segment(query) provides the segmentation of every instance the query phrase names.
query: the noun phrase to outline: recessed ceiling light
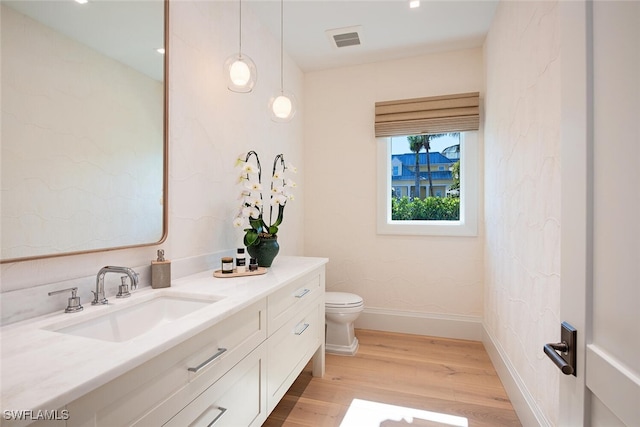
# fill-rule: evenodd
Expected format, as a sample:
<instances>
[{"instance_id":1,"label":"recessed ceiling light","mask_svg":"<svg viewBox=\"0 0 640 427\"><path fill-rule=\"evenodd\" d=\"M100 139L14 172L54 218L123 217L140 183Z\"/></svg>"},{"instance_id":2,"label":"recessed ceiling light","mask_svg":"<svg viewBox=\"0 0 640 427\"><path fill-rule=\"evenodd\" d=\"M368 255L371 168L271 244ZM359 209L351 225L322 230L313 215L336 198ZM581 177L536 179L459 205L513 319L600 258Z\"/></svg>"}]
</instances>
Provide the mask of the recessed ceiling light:
<instances>
[{"instance_id":1,"label":"recessed ceiling light","mask_svg":"<svg viewBox=\"0 0 640 427\"><path fill-rule=\"evenodd\" d=\"M76 2L80 4L84 4L88 3L88 0L75 0Z\"/></svg>"},{"instance_id":2,"label":"recessed ceiling light","mask_svg":"<svg viewBox=\"0 0 640 427\"><path fill-rule=\"evenodd\" d=\"M165 54L165 48L157 48L156 51L160 54Z\"/></svg>"},{"instance_id":3,"label":"recessed ceiling light","mask_svg":"<svg viewBox=\"0 0 640 427\"><path fill-rule=\"evenodd\" d=\"M411 9L412 8L418 8L420 5L420 0L411 0L409 5Z\"/></svg>"}]
</instances>

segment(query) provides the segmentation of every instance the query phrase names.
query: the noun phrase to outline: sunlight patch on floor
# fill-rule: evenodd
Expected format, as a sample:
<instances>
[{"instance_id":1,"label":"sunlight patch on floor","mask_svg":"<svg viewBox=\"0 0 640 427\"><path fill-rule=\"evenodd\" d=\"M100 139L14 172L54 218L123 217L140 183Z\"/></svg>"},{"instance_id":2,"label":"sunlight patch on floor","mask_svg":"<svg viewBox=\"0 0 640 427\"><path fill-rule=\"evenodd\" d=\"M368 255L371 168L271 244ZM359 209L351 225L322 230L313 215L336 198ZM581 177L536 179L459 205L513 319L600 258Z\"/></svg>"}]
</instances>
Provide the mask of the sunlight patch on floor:
<instances>
[{"instance_id":1,"label":"sunlight patch on floor","mask_svg":"<svg viewBox=\"0 0 640 427\"><path fill-rule=\"evenodd\" d=\"M341 424L340 427L372 427L401 425L422 426L443 426L468 427L468 419L464 417L398 406L376 402L358 399L353 399Z\"/></svg>"}]
</instances>

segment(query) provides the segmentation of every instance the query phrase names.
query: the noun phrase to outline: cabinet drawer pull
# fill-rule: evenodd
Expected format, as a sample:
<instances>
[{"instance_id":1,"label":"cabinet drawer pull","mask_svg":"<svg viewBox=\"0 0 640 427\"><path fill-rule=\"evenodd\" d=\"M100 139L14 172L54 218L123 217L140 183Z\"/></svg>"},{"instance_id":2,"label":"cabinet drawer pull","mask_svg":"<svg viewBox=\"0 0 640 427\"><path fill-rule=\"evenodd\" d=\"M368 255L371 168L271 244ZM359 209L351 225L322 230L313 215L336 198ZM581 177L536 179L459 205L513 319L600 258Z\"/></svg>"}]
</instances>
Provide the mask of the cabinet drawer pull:
<instances>
[{"instance_id":1,"label":"cabinet drawer pull","mask_svg":"<svg viewBox=\"0 0 640 427\"><path fill-rule=\"evenodd\" d=\"M208 359L203 362L199 365L195 367L190 367L189 366L188 371L196 373L211 363L225 352L228 350L225 348L218 348L218 351L212 356Z\"/></svg>"},{"instance_id":2,"label":"cabinet drawer pull","mask_svg":"<svg viewBox=\"0 0 640 427\"><path fill-rule=\"evenodd\" d=\"M301 329L297 328L296 329L294 333L296 334L294 335L300 335L311 325L307 323L304 323Z\"/></svg>"},{"instance_id":3,"label":"cabinet drawer pull","mask_svg":"<svg viewBox=\"0 0 640 427\"><path fill-rule=\"evenodd\" d=\"M227 410L227 408L219 407L217 408L221 411L220 412L207 426L208 427L210 427L214 425L224 414Z\"/></svg>"},{"instance_id":4,"label":"cabinet drawer pull","mask_svg":"<svg viewBox=\"0 0 640 427\"><path fill-rule=\"evenodd\" d=\"M228 409L221 407L213 408L219 411L215 418L211 422L207 423L207 421L202 422L202 418L209 413L212 406L207 409L207 411L200 416L197 420L189 425L189 427L210 427L214 425L222 416Z\"/></svg>"},{"instance_id":5,"label":"cabinet drawer pull","mask_svg":"<svg viewBox=\"0 0 640 427\"><path fill-rule=\"evenodd\" d=\"M207 426L208 427L210 427L214 425L224 414L227 410L227 408L219 407L217 408L221 411L220 412Z\"/></svg>"},{"instance_id":6,"label":"cabinet drawer pull","mask_svg":"<svg viewBox=\"0 0 640 427\"><path fill-rule=\"evenodd\" d=\"M301 298L303 297L310 292L310 289L306 289L306 288L302 290L302 291L295 295L296 298Z\"/></svg>"}]
</instances>

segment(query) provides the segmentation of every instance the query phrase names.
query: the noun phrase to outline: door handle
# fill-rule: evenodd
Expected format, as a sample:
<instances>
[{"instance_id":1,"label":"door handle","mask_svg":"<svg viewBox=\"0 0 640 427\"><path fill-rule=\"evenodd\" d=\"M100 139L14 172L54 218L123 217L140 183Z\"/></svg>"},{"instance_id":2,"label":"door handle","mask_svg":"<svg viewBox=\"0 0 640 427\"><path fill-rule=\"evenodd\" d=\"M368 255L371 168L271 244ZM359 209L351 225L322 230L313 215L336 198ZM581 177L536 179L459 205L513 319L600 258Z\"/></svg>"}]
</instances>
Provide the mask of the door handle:
<instances>
[{"instance_id":1,"label":"door handle","mask_svg":"<svg viewBox=\"0 0 640 427\"><path fill-rule=\"evenodd\" d=\"M576 329L566 322L561 323L561 343L548 343L544 345L543 351L565 375L571 375L576 376L576 341L577 333Z\"/></svg>"}]
</instances>

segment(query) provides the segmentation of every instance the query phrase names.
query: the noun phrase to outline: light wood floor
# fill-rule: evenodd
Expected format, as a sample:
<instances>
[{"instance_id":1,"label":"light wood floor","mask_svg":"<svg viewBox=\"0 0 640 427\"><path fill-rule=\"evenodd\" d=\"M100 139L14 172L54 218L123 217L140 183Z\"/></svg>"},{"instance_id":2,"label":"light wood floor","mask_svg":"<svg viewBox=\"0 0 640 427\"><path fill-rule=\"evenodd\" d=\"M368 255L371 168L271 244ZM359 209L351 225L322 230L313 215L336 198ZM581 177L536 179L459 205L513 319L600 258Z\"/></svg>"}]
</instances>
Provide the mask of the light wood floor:
<instances>
[{"instance_id":1,"label":"light wood floor","mask_svg":"<svg viewBox=\"0 0 640 427\"><path fill-rule=\"evenodd\" d=\"M322 378L312 378L310 366L305 369L263 425L267 427L283 426L302 427L340 426L353 399L359 399L467 418L469 427L517 426L521 425L490 360L481 342L447 339L365 330L355 330L361 346L355 357L326 355L326 375ZM382 427L407 425L419 427L452 426L441 422L423 420L416 417L411 422L386 420L378 425Z\"/></svg>"}]
</instances>

